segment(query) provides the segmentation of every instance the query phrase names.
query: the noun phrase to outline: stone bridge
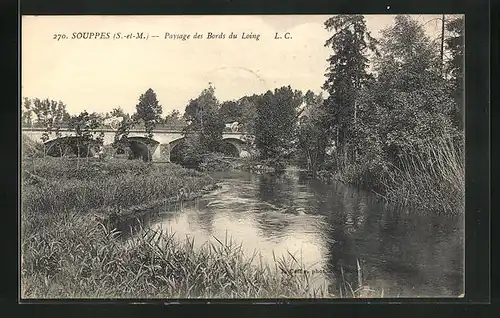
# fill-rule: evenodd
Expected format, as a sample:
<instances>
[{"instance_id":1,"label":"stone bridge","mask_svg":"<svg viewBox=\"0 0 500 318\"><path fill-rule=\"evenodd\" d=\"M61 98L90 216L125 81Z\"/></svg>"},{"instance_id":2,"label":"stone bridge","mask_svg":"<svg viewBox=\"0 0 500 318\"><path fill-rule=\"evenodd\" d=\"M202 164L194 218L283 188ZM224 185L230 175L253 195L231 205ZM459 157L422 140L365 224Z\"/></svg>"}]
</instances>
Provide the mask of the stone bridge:
<instances>
[{"instance_id":1,"label":"stone bridge","mask_svg":"<svg viewBox=\"0 0 500 318\"><path fill-rule=\"evenodd\" d=\"M147 145L150 150L153 161L170 161L170 153L181 143L184 138L182 131L172 130L154 130L152 140L145 137L145 130L130 130L129 135L129 139ZM223 141L232 146L235 153L241 156L245 150L244 132L223 132ZM40 142L45 129L41 128L22 128L22 135L34 141ZM60 129L61 137L57 137L54 133L49 134L49 139L44 143L47 145L55 144L59 140L65 137L75 136L74 132L67 129ZM113 143L116 131L108 128L95 130L104 133L104 144L105 148Z\"/></svg>"}]
</instances>

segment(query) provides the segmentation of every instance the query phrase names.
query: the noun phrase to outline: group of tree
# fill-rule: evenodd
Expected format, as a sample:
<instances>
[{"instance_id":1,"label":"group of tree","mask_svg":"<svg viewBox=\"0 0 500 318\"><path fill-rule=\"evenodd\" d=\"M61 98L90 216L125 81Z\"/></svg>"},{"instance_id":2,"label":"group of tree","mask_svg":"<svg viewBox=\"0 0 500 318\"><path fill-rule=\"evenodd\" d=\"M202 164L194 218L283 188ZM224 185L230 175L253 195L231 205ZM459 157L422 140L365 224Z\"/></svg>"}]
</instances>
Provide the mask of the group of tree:
<instances>
[{"instance_id":1,"label":"group of tree","mask_svg":"<svg viewBox=\"0 0 500 318\"><path fill-rule=\"evenodd\" d=\"M463 18L450 19L446 25L451 34L444 40L452 57L447 61L443 61L439 48L426 34L422 25L407 15L396 16L394 25L383 30L381 40L377 41L368 32L362 15L339 15L328 19L325 23L327 30L334 31L334 35L326 41L326 45L334 51L330 58L324 87L329 94L324 107L328 120L321 122L328 124L323 127L329 139L335 141L337 148L335 159L336 166L357 165L364 164L365 170L364 181L376 179L390 166L397 166L400 158L422 150L431 141L439 137L446 136L460 140L462 126L463 80Z\"/></svg>"}]
</instances>

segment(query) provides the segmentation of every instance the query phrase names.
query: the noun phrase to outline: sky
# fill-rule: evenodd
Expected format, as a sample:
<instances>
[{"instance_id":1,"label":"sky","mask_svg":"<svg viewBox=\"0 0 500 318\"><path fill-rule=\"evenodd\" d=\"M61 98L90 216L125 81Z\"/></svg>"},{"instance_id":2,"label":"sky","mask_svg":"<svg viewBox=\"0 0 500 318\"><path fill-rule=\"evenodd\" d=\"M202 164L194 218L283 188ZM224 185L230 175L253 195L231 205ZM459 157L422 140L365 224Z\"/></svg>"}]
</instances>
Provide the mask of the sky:
<instances>
[{"instance_id":1,"label":"sky","mask_svg":"<svg viewBox=\"0 0 500 318\"><path fill-rule=\"evenodd\" d=\"M310 89L316 93L321 93L330 49L324 47L324 43L332 34L325 30L323 23L330 16L318 15L260 16L248 16L22 16L22 50L21 54L22 82L21 93L22 97L60 100L67 105L67 111L73 115L83 111L105 113L119 106L132 115L140 97L149 87L154 90L165 115L175 109L182 113L190 99L194 99L211 83L220 102L289 85L304 92ZM111 36L118 31L122 34L142 32L149 35L149 39L71 39L72 35L80 32L110 32ZM394 15L365 15L368 30L377 38L381 36L379 31L393 24ZM439 15L414 15L424 25L431 38L437 38L440 34ZM188 40L165 38L165 33L190 36ZM225 33L225 39L206 39L208 32L215 34ZM277 33L282 37L289 31L290 39L275 39ZM54 40L55 34L65 34L67 39ZM253 37L242 39L243 32L247 35L259 35L258 40ZM203 34L204 39L192 39L195 33ZM237 35L237 39L228 39L231 32Z\"/></svg>"}]
</instances>

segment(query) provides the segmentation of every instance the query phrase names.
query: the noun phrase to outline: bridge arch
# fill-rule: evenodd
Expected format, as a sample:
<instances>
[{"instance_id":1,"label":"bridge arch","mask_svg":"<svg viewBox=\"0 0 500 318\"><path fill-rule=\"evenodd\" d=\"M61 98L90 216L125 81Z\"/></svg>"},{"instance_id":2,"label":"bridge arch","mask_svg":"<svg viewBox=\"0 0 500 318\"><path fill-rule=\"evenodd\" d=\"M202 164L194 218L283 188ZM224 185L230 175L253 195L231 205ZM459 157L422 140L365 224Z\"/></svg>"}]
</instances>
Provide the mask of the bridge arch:
<instances>
[{"instance_id":1,"label":"bridge arch","mask_svg":"<svg viewBox=\"0 0 500 318\"><path fill-rule=\"evenodd\" d=\"M44 142L45 152L47 155L57 157L70 155L71 154L82 157L90 157L95 155L98 151L100 147L99 143L93 140L85 143L81 143L77 142L82 138L78 136L65 136L63 137L55 138Z\"/></svg>"},{"instance_id":2,"label":"bridge arch","mask_svg":"<svg viewBox=\"0 0 500 318\"><path fill-rule=\"evenodd\" d=\"M244 146L245 143L241 140L237 138L224 138L223 141L223 146L226 154L231 155L235 157L240 157L243 150Z\"/></svg>"},{"instance_id":3,"label":"bridge arch","mask_svg":"<svg viewBox=\"0 0 500 318\"><path fill-rule=\"evenodd\" d=\"M156 151L159 147L160 143L154 139L142 136L133 136L127 138L127 142L126 144L130 150L128 159L141 159L145 161L151 161Z\"/></svg>"}]
</instances>

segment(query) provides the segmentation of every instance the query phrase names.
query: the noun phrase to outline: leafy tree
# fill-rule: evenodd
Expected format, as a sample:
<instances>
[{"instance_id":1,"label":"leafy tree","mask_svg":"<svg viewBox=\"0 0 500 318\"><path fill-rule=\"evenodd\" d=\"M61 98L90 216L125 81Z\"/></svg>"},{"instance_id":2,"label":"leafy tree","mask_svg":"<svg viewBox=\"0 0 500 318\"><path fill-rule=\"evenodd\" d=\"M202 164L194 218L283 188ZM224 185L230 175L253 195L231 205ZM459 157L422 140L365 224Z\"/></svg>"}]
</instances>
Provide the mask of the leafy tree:
<instances>
[{"instance_id":1,"label":"leafy tree","mask_svg":"<svg viewBox=\"0 0 500 318\"><path fill-rule=\"evenodd\" d=\"M42 137L43 143L49 139L49 135L54 132L58 138L61 135L60 130L64 125L68 123L70 116L66 110L66 105L61 101L56 101L47 99L41 100L39 98L35 98L32 100L25 98L25 108L26 110L24 114L25 119L29 118L31 123L31 117L33 113L36 117L36 121L35 126L45 128L45 131Z\"/></svg>"},{"instance_id":2,"label":"leafy tree","mask_svg":"<svg viewBox=\"0 0 500 318\"><path fill-rule=\"evenodd\" d=\"M224 123L241 122L242 116L242 111L240 107L240 104L235 101L226 101L221 104L220 110L219 108L219 113Z\"/></svg>"},{"instance_id":3,"label":"leafy tree","mask_svg":"<svg viewBox=\"0 0 500 318\"><path fill-rule=\"evenodd\" d=\"M373 78L368 72L368 54L373 53L378 54L376 47L376 41L367 30L365 21L363 15L336 15L325 21L325 29L336 32L326 41L325 46L329 47L333 50L333 54L328 58L329 65L326 72L327 79L322 87L330 94L325 102L329 117L330 127L334 129L337 143L343 146L352 135L352 129L355 125L357 108L355 103L357 91Z\"/></svg>"},{"instance_id":4,"label":"leafy tree","mask_svg":"<svg viewBox=\"0 0 500 318\"><path fill-rule=\"evenodd\" d=\"M449 37L445 39L446 48L451 52L451 58L447 64L447 72L451 79L451 94L455 101L455 109L453 113L453 120L456 127L463 130L463 113L464 91L464 47L465 43L464 38L465 25L463 16L461 16L450 20L449 19L446 25L446 30L450 33Z\"/></svg>"},{"instance_id":5,"label":"leafy tree","mask_svg":"<svg viewBox=\"0 0 500 318\"><path fill-rule=\"evenodd\" d=\"M131 117L135 121L143 121L145 129L146 135L148 138L152 138L153 134L152 132L157 124L161 121L162 108L157 99L156 93L150 88L144 93L139 97L139 102L136 106L136 113Z\"/></svg>"},{"instance_id":6,"label":"leafy tree","mask_svg":"<svg viewBox=\"0 0 500 318\"><path fill-rule=\"evenodd\" d=\"M121 117L125 119L123 120L127 120L130 119L130 115L124 111L121 107L115 107L117 108L113 108L113 110L109 113L110 117Z\"/></svg>"},{"instance_id":7,"label":"leafy tree","mask_svg":"<svg viewBox=\"0 0 500 318\"><path fill-rule=\"evenodd\" d=\"M165 125L172 128L177 129L183 128L187 125L185 121L178 110L174 110L168 114L165 118Z\"/></svg>"},{"instance_id":8,"label":"leafy tree","mask_svg":"<svg viewBox=\"0 0 500 318\"><path fill-rule=\"evenodd\" d=\"M34 114L32 108L32 103L31 99L24 97L24 102L22 106L22 114L21 112L22 126L25 127L32 127L33 123L33 116Z\"/></svg>"},{"instance_id":9,"label":"leafy tree","mask_svg":"<svg viewBox=\"0 0 500 318\"><path fill-rule=\"evenodd\" d=\"M77 115L72 117L69 124L69 128L75 131L76 138L76 142L75 149L78 157L84 156L89 157L91 153L91 150L95 147L102 147L104 140L104 133L101 131L97 131L98 126L99 127L101 119L96 113L89 114L86 110Z\"/></svg>"},{"instance_id":10,"label":"leafy tree","mask_svg":"<svg viewBox=\"0 0 500 318\"><path fill-rule=\"evenodd\" d=\"M129 144L128 136L130 132L130 129L134 126L135 122L131 119L129 118L125 118L120 124L115 132L114 141L112 145L113 148L126 148L130 145Z\"/></svg>"},{"instance_id":11,"label":"leafy tree","mask_svg":"<svg viewBox=\"0 0 500 318\"><path fill-rule=\"evenodd\" d=\"M242 130L252 135L253 135L255 131L254 127L257 114L257 104L262 95L255 94L251 96L244 96L238 100L239 107L241 110L241 117L239 122L243 125Z\"/></svg>"},{"instance_id":12,"label":"leafy tree","mask_svg":"<svg viewBox=\"0 0 500 318\"><path fill-rule=\"evenodd\" d=\"M317 95L310 90L304 95L305 108L301 115L299 122L298 134L299 138L299 159L306 162L306 168L315 175L319 167L324 160L324 154L327 142L327 137L325 133L325 126L327 115L323 97L321 94Z\"/></svg>"},{"instance_id":13,"label":"leafy tree","mask_svg":"<svg viewBox=\"0 0 500 318\"><path fill-rule=\"evenodd\" d=\"M297 114L297 108L302 104L302 93L288 86L277 89L273 92L269 91L260 98L257 104L257 115L255 125L255 143L260 152L261 159L269 160L278 167L282 167L293 151L294 143L296 138Z\"/></svg>"},{"instance_id":14,"label":"leafy tree","mask_svg":"<svg viewBox=\"0 0 500 318\"><path fill-rule=\"evenodd\" d=\"M377 142L383 141L384 152L390 162L397 162L399 157L405 154L409 154L422 148L430 140L438 136L454 134L450 115L453 108L453 102L447 94L445 82L441 74L439 51L426 35L423 29L416 21L405 15L400 15L395 18L395 25L382 31L384 38L381 42L381 57L376 60L375 66L378 73L377 81L359 101L363 110L362 121L373 124L364 127L378 127ZM364 136L376 133L372 131L365 131ZM360 126L357 133L362 133ZM357 143L362 142L358 138Z\"/></svg>"},{"instance_id":15,"label":"leafy tree","mask_svg":"<svg viewBox=\"0 0 500 318\"><path fill-rule=\"evenodd\" d=\"M189 123L184 129L186 137L187 138L194 135L199 135L197 138L198 141L197 146L201 152L216 152L220 150L222 143L222 136L224 127L224 123L222 119L219 115L219 103L215 96L215 88L211 86L208 88L203 90L199 96L195 99L190 101L186 107L184 115L184 119Z\"/></svg>"}]
</instances>

